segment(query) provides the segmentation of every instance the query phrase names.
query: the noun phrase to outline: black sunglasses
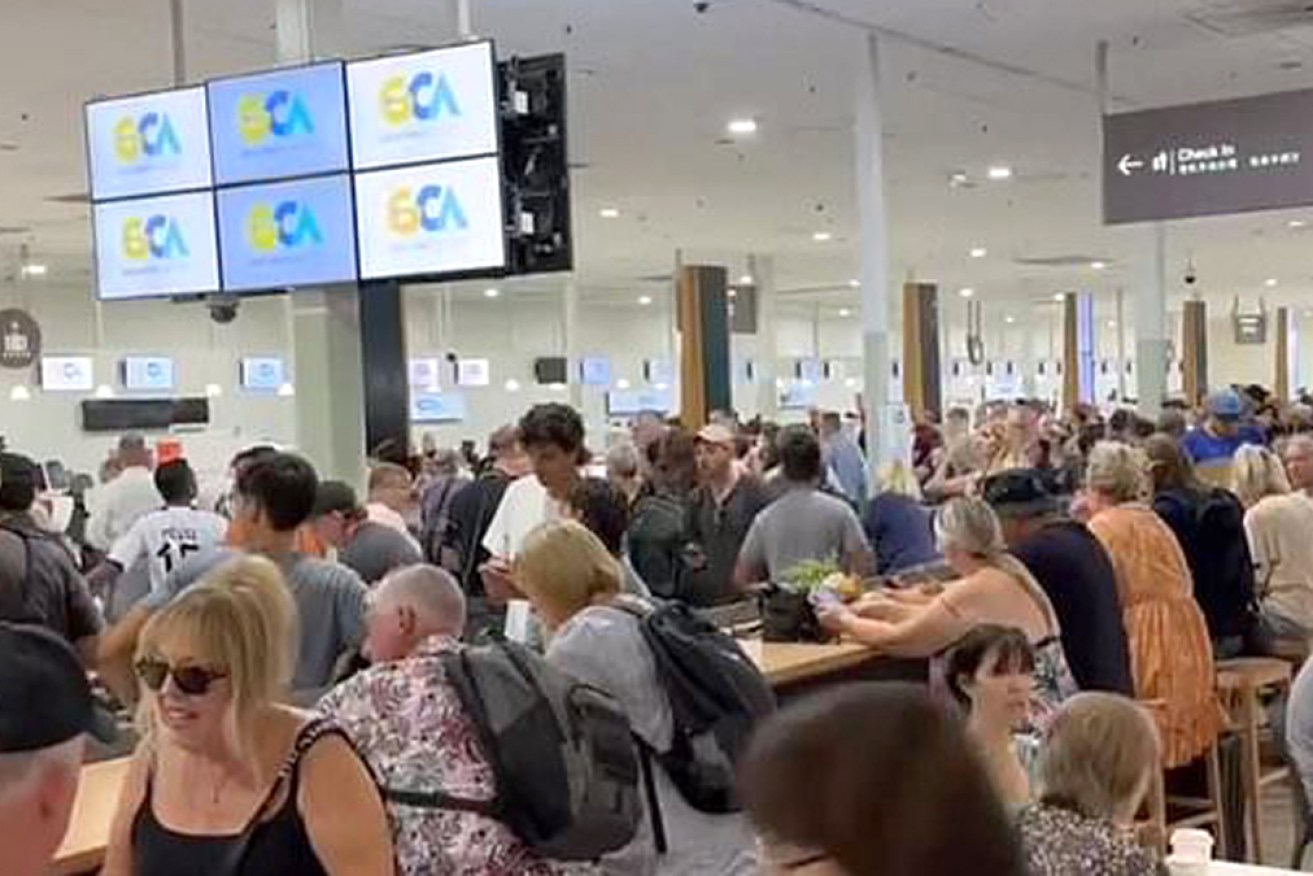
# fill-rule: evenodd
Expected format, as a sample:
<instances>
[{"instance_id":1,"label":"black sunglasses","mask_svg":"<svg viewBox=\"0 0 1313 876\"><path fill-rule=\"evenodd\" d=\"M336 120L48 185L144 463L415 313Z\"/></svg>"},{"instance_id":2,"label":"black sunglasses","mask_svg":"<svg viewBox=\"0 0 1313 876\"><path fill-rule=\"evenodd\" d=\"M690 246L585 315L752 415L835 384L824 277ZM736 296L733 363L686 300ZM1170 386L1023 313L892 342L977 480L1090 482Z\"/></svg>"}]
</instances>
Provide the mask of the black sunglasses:
<instances>
[{"instance_id":1,"label":"black sunglasses","mask_svg":"<svg viewBox=\"0 0 1313 876\"><path fill-rule=\"evenodd\" d=\"M194 666L172 667L163 660L139 660L135 665L135 672L148 689L154 692L161 690L167 678L171 676L177 689L184 694L192 696L201 696L207 693L214 681L226 677L228 673Z\"/></svg>"}]
</instances>

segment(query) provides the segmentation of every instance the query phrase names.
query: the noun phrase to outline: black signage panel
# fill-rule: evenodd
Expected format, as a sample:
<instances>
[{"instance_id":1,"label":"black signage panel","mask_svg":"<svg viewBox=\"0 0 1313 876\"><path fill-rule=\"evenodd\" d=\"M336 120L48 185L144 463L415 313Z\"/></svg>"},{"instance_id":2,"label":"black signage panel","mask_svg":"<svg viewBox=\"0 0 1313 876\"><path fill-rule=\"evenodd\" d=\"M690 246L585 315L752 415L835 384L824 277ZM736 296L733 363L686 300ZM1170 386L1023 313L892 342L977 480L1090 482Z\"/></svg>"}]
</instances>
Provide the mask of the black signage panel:
<instances>
[{"instance_id":1,"label":"black signage panel","mask_svg":"<svg viewBox=\"0 0 1313 876\"><path fill-rule=\"evenodd\" d=\"M1105 116L1103 130L1103 199L1105 224L1145 222L1313 205L1313 89Z\"/></svg>"}]
</instances>

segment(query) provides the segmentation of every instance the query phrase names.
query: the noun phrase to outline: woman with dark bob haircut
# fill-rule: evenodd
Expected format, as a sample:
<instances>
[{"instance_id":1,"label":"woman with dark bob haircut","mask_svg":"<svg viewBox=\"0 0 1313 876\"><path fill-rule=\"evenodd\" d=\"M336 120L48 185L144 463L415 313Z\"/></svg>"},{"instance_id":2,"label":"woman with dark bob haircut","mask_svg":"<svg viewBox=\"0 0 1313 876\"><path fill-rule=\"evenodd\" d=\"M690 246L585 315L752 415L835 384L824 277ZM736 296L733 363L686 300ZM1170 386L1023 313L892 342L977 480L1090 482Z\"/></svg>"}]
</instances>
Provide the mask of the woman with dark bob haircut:
<instances>
[{"instance_id":1,"label":"woman with dark bob haircut","mask_svg":"<svg viewBox=\"0 0 1313 876\"><path fill-rule=\"evenodd\" d=\"M762 837L764 873L821 876L1021 876L1025 871L1008 817L956 719L936 705L924 689L906 684L867 683L849 685L809 697L775 715L758 733L741 766L741 787L745 807Z\"/></svg>"}]
</instances>

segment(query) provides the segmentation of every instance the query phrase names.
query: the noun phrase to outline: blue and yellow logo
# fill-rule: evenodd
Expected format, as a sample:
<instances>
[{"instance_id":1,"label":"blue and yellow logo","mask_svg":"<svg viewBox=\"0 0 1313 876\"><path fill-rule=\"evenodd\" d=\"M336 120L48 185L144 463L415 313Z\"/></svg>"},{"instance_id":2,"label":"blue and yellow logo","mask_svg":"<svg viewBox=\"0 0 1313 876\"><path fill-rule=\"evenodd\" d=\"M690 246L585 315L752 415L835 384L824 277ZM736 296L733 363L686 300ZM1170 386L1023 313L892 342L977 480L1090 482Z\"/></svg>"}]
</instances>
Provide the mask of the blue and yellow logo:
<instances>
[{"instance_id":1,"label":"blue and yellow logo","mask_svg":"<svg viewBox=\"0 0 1313 876\"><path fill-rule=\"evenodd\" d=\"M455 94L446 76L426 71L421 71L408 79L404 76L393 76L384 81L380 94L381 111L386 122L394 127L413 122L435 122L444 116L459 117L461 113Z\"/></svg>"},{"instance_id":2,"label":"blue and yellow logo","mask_svg":"<svg viewBox=\"0 0 1313 876\"><path fill-rule=\"evenodd\" d=\"M239 100L237 112L240 135L245 143L252 146L260 145L271 137L285 138L297 135L312 135L314 131L314 120L302 95L280 88L267 94L258 93L245 95Z\"/></svg>"},{"instance_id":3,"label":"blue and yellow logo","mask_svg":"<svg viewBox=\"0 0 1313 876\"><path fill-rule=\"evenodd\" d=\"M125 258L135 261L160 260L189 257L189 250L181 226L176 218L161 214L148 217L131 217L124 220L122 231L122 251Z\"/></svg>"},{"instance_id":4,"label":"blue and yellow logo","mask_svg":"<svg viewBox=\"0 0 1313 876\"><path fill-rule=\"evenodd\" d=\"M181 142L168 114L151 111L136 117L129 116L121 118L115 127L115 152L120 163L130 165L145 159L160 158L179 155L181 151Z\"/></svg>"},{"instance_id":5,"label":"blue and yellow logo","mask_svg":"<svg viewBox=\"0 0 1313 876\"><path fill-rule=\"evenodd\" d=\"M260 253L270 253L280 249L292 249L304 246L315 246L323 244L323 236L314 213L308 204L294 200L286 200L277 204L259 203L253 206L247 217L247 236L252 249Z\"/></svg>"},{"instance_id":6,"label":"blue and yellow logo","mask_svg":"<svg viewBox=\"0 0 1313 876\"><path fill-rule=\"evenodd\" d=\"M388 197L388 224L393 233L400 236L409 237L421 231L428 233L439 233L468 229L468 222L465 212L454 191L449 187L431 184L421 188L416 195L409 186L398 188Z\"/></svg>"}]
</instances>

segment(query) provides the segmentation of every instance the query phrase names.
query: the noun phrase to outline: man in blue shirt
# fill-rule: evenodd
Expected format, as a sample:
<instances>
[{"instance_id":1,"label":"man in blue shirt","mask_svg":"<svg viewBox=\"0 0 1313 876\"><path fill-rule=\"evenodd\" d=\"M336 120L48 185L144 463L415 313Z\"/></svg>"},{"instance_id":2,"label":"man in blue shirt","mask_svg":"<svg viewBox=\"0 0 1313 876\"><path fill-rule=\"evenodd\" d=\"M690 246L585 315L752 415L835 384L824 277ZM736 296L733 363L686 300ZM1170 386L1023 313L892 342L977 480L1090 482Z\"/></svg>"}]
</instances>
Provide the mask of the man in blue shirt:
<instances>
[{"instance_id":1,"label":"man in blue shirt","mask_svg":"<svg viewBox=\"0 0 1313 876\"><path fill-rule=\"evenodd\" d=\"M1197 466L1219 466L1228 465L1236 450L1244 444L1265 444L1265 438L1261 430L1254 426L1241 422L1244 411L1243 402L1237 393L1228 389L1210 395L1206 402L1206 417L1202 423L1191 430L1183 440L1183 448Z\"/></svg>"}]
</instances>

